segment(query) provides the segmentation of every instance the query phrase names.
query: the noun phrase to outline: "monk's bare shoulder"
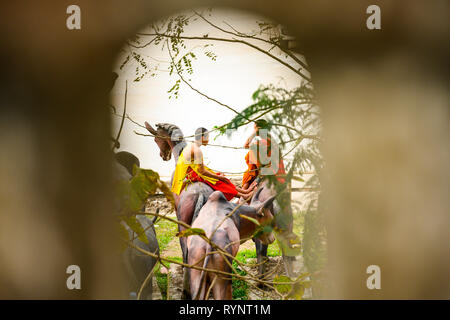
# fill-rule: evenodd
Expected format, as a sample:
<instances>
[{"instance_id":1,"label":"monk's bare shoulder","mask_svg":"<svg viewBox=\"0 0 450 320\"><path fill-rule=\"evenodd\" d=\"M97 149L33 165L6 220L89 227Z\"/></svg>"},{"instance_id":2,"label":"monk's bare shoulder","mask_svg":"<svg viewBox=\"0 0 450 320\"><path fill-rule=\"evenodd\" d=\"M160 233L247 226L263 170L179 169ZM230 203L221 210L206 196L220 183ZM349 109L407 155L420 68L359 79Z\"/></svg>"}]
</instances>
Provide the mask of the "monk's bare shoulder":
<instances>
[{"instance_id":1,"label":"monk's bare shoulder","mask_svg":"<svg viewBox=\"0 0 450 320\"><path fill-rule=\"evenodd\" d=\"M196 163L201 162L202 162L203 156L201 149L196 144L192 143L189 145L188 145L183 153L185 160L190 162L192 158L193 157L196 162Z\"/></svg>"},{"instance_id":2,"label":"monk's bare shoulder","mask_svg":"<svg viewBox=\"0 0 450 320\"><path fill-rule=\"evenodd\" d=\"M194 155L195 163L198 164L202 164L203 162L203 154L199 146L198 146L194 144L193 151L194 149Z\"/></svg>"},{"instance_id":3,"label":"monk's bare shoulder","mask_svg":"<svg viewBox=\"0 0 450 320\"><path fill-rule=\"evenodd\" d=\"M192 147L192 143L188 144L184 149L183 152L183 156L186 161L189 161L191 157Z\"/></svg>"}]
</instances>

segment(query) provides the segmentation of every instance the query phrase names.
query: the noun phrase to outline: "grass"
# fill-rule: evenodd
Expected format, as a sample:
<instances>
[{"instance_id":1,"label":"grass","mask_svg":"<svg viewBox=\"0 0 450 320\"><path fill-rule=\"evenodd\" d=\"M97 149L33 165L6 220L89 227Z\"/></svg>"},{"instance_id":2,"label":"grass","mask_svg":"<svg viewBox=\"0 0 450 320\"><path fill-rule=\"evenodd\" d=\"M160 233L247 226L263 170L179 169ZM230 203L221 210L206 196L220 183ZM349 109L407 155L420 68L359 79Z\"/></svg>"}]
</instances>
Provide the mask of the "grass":
<instances>
[{"instance_id":1,"label":"grass","mask_svg":"<svg viewBox=\"0 0 450 320\"><path fill-rule=\"evenodd\" d=\"M157 271L155 272L155 276L158 287L161 293L162 298L163 300L167 300L167 274L162 274L160 271L161 264L160 266L159 264Z\"/></svg>"},{"instance_id":2,"label":"grass","mask_svg":"<svg viewBox=\"0 0 450 320\"><path fill-rule=\"evenodd\" d=\"M167 274L165 274L161 273L161 264L160 264L155 272L155 276L158 287L160 289L161 295L163 300L167 300L167 295L168 285ZM174 260L178 262L183 262L182 258L180 257L168 257L169 259ZM165 262L164 263L169 269L171 264L172 263Z\"/></svg>"},{"instance_id":3,"label":"grass","mask_svg":"<svg viewBox=\"0 0 450 320\"><path fill-rule=\"evenodd\" d=\"M233 277L232 282L232 299L235 300L248 300L248 285L246 281ZM247 274L246 272L240 269L235 261L233 261L233 266L239 275L244 276L248 275Z\"/></svg>"},{"instance_id":4,"label":"grass","mask_svg":"<svg viewBox=\"0 0 450 320\"><path fill-rule=\"evenodd\" d=\"M155 225L155 229L161 253L165 250L167 246L172 240L175 236L178 231L178 229L177 224L174 223L164 219L162 218L158 220L158 221Z\"/></svg>"},{"instance_id":5,"label":"grass","mask_svg":"<svg viewBox=\"0 0 450 320\"><path fill-rule=\"evenodd\" d=\"M252 249L243 249L245 250L240 250L236 256L236 259L240 261L240 262L247 263L249 258L250 259L254 259L257 257L256 254L256 250ZM268 256L271 257L281 256L281 251L277 243L275 241L273 244L269 245L267 253Z\"/></svg>"},{"instance_id":6,"label":"grass","mask_svg":"<svg viewBox=\"0 0 450 320\"><path fill-rule=\"evenodd\" d=\"M169 259L174 260L181 263L183 262L183 259L180 257L168 257ZM170 266L170 263L167 264Z\"/></svg>"},{"instance_id":7,"label":"grass","mask_svg":"<svg viewBox=\"0 0 450 320\"><path fill-rule=\"evenodd\" d=\"M174 239L176 234L178 230L177 224L167 220L160 218L155 225L155 230L160 250L160 253L164 252L170 242ZM161 273L161 266L160 264L155 272L155 276L157 284L161 292L162 299L165 300L167 299L167 285L168 283L167 278L167 274ZM180 262L182 262L182 257L167 257L173 260ZM170 263L166 262L164 264L170 267Z\"/></svg>"}]
</instances>

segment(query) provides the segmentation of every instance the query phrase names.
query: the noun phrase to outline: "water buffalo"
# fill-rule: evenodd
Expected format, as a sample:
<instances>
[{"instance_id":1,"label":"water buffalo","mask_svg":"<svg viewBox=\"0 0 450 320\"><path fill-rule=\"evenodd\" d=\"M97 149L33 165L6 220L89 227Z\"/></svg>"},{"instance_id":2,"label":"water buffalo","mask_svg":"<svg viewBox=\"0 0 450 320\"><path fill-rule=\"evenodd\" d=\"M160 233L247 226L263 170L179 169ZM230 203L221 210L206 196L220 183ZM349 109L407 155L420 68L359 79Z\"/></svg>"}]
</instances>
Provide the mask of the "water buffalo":
<instances>
[{"instance_id":1,"label":"water buffalo","mask_svg":"<svg viewBox=\"0 0 450 320\"><path fill-rule=\"evenodd\" d=\"M292 209L290 203L290 193L285 189L274 202L270 205L268 209L274 217L274 224L277 228L279 233L276 234L284 241L289 241L289 239L296 239L296 236L293 232L293 220ZM260 182L256 191L251 201L251 204L263 202L277 194L273 187L266 181ZM263 262L267 257L267 252L268 246L260 241L259 239L252 239L255 243L258 268L258 274L262 277L265 273L266 266ZM289 277L294 278L295 274L293 268L293 264L295 260L295 256L290 256L286 255L283 246L281 246L282 256L286 273ZM279 202L284 201L284 210L282 210Z\"/></svg>"},{"instance_id":2,"label":"water buffalo","mask_svg":"<svg viewBox=\"0 0 450 320\"><path fill-rule=\"evenodd\" d=\"M251 205L243 205L239 207L237 204L227 201L224 195L219 191L215 191L209 197L207 202L201 209L197 217L192 224L192 228L200 228L204 230L207 236L213 243L232 256L235 257L239 249L240 241L247 239L252 236L257 226L254 222L240 217L243 216L249 217L258 221L262 227L272 223L273 217L269 209L275 197L270 198L263 202L254 201ZM215 300L228 300L232 299L232 286L230 277L202 270L189 269L189 277L191 296L195 299L206 299L207 288L214 282L212 289L213 295ZM188 263L194 265L225 272L230 273L232 260L230 257L226 257L218 253L210 254L214 250L211 245L199 236L189 236L187 241L188 251ZM259 236L259 240L263 243L267 245L271 243L275 240L273 234L264 232ZM230 217L224 220L234 209L235 211Z\"/></svg>"},{"instance_id":3,"label":"water buffalo","mask_svg":"<svg viewBox=\"0 0 450 320\"><path fill-rule=\"evenodd\" d=\"M122 254L122 262L126 270L128 287L127 294L130 298L136 298L138 292L148 275L156 263L156 259L150 256L141 253L135 249L128 246ZM137 215L136 218L144 229L148 244L143 242L137 238L135 233L124 223L123 224L127 230L129 235L129 239L133 239L132 243L136 246L147 251L157 254L159 253L159 248L154 227L151 219L143 215ZM114 163L114 170L116 182L128 180L132 179L132 169L133 165L139 165L139 159L132 154L127 152L121 152L116 154L117 162ZM152 299L152 282L150 278L141 294L141 299ZM121 207L123 199L117 199L117 208Z\"/></svg>"}]
</instances>

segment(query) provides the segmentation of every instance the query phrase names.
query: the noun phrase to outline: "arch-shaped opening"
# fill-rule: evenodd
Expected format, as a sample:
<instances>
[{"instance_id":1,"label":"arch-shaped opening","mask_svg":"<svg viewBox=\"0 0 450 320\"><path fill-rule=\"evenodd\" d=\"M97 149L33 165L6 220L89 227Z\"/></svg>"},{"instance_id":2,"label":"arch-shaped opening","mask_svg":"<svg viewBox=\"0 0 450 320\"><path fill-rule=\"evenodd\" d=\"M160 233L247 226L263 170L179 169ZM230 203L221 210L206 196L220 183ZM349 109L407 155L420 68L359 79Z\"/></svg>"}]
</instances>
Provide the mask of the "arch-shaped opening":
<instances>
[{"instance_id":1,"label":"arch-shaped opening","mask_svg":"<svg viewBox=\"0 0 450 320\"><path fill-rule=\"evenodd\" d=\"M203 157L202 163L214 174L225 175L236 188L239 195L251 197L257 189L265 185L272 195L278 195L274 228L278 241L269 246L269 261L263 265L272 266L283 256L290 256L280 263L286 267L271 271L272 298L280 298L284 295L274 288L274 279L282 279L287 275L292 278L307 270L314 272L323 268L324 251L319 254L309 252L310 247L306 246L307 258L302 260L301 244L304 236L309 237L306 242L324 248L324 236L317 241L319 227L308 224L316 224L318 212L319 171L324 166L319 147L321 128L320 109L316 101L308 64L304 56L300 53L297 41L282 24L253 13L231 9L199 8L177 13L148 25L125 43L113 68L114 85L111 92L111 111L113 124L112 147L116 152L130 152L139 158L141 168L154 169L173 192L177 188L172 173L179 170L179 154L196 143L195 133L198 127L206 128L210 142L201 148ZM178 225L160 218L155 231L165 258L181 258L182 254L174 230ZM196 172L195 177L183 171L183 184L175 196L175 206L179 206L178 200L189 187L189 183L201 181L210 176ZM147 205L147 212L164 212L176 218L175 214L159 196L153 195ZM247 242L239 251L237 263L247 263L247 257L256 255L253 242ZM257 289L249 288L242 292L236 289L234 298L259 297ZM180 132L174 129L181 129L185 143L179 143ZM296 297L311 296L311 291L303 292ZM191 224L182 217L178 216L179 221ZM263 180L256 185L256 176ZM250 267L257 271L258 265L254 264ZM299 281L309 282L310 278Z\"/></svg>"}]
</instances>

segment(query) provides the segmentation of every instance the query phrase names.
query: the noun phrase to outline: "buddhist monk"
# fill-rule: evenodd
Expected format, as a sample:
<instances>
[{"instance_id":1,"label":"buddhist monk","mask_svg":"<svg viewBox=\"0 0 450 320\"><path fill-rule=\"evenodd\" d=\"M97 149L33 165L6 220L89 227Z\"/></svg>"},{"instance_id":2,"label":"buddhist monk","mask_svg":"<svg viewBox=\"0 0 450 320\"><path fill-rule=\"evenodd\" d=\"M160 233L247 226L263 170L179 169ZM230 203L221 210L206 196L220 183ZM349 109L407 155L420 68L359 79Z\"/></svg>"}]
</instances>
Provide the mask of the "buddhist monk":
<instances>
[{"instance_id":1,"label":"buddhist monk","mask_svg":"<svg viewBox=\"0 0 450 320\"><path fill-rule=\"evenodd\" d=\"M285 182L284 175L286 174L283 161L281 156L275 160L279 163L272 163L271 154L272 156L272 140L269 131L270 127L267 121L263 119L259 119L254 122L254 132L249 136L244 145L244 148L250 149L245 158L248 168L243 175L242 186L243 190L249 188L260 174L262 167L273 168L268 170L270 174L276 175L278 182L283 183ZM262 157L267 161L260 161Z\"/></svg>"}]
</instances>

